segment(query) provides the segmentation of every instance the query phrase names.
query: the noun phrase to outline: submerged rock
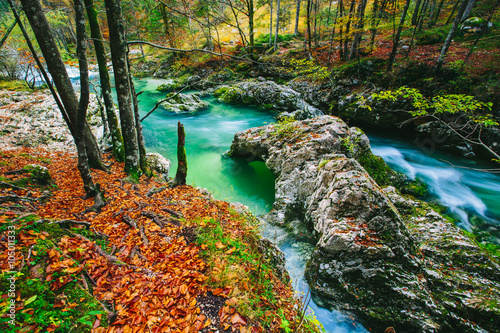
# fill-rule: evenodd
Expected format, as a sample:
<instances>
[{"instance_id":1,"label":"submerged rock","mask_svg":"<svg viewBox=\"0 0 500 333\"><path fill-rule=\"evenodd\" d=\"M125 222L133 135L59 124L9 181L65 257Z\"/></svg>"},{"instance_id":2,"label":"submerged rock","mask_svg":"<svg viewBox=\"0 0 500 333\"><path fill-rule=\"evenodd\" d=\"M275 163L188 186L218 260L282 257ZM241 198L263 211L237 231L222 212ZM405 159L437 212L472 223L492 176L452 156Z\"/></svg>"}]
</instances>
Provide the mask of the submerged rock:
<instances>
[{"instance_id":1,"label":"submerged rock","mask_svg":"<svg viewBox=\"0 0 500 333\"><path fill-rule=\"evenodd\" d=\"M310 283L317 302L325 306L343 310L359 317L366 327L379 332L392 325L397 332L474 331L494 330L494 323L500 321L500 269L497 258L491 258L463 232L424 203L410 196L403 196L393 187L381 188L357 160L372 159L369 141L365 134L357 128L350 128L338 117L325 116L287 124L270 125L237 133L228 155L264 161L276 178L276 200L271 211L264 217L272 223L296 229L296 221L300 221L314 236L317 243L306 270L306 277Z\"/></svg>"},{"instance_id":2,"label":"submerged rock","mask_svg":"<svg viewBox=\"0 0 500 333\"><path fill-rule=\"evenodd\" d=\"M177 113L186 113L198 111L208 107L208 105L206 102L202 101L199 94L193 93L195 94L184 94L172 95L172 98L162 103L162 105L169 111Z\"/></svg>"},{"instance_id":3,"label":"submerged rock","mask_svg":"<svg viewBox=\"0 0 500 333\"><path fill-rule=\"evenodd\" d=\"M301 98L299 93L288 87L283 86L271 81L252 81L243 81L231 87L222 87L216 90L214 94L221 101L234 104L245 104L254 105L263 108L273 110L280 112L286 112L298 119L304 119L323 115L323 112L306 102Z\"/></svg>"}]
</instances>

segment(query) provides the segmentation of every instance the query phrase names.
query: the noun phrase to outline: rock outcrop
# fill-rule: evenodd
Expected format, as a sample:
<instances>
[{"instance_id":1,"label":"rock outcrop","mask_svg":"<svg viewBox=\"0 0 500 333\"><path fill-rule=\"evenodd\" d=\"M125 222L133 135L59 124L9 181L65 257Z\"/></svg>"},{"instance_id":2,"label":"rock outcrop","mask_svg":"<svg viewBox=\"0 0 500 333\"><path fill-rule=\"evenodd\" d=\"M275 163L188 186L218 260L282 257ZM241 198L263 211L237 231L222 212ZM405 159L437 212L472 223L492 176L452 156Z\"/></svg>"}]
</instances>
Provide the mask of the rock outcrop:
<instances>
[{"instance_id":1,"label":"rock outcrop","mask_svg":"<svg viewBox=\"0 0 500 333\"><path fill-rule=\"evenodd\" d=\"M241 82L229 87L222 87L216 90L214 94L221 101L236 104L245 104L254 105L263 108L282 112L286 112L286 115L293 116L297 119L304 119L323 115L323 112L306 102L301 98L299 93L287 87L274 83L276 82L263 80L261 81L250 80Z\"/></svg>"},{"instance_id":2,"label":"rock outcrop","mask_svg":"<svg viewBox=\"0 0 500 333\"><path fill-rule=\"evenodd\" d=\"M201 99L199 94L195 93L193 94L184 94L172 95L172 98L162 103L162 106L166 108L169 111L177 113L188 113L198 111L207 108L208 104Z\"/></svg>"},{"instance_id":3,"label":"rock outcrop","mask_svg":"<svg viewBox=\"0 0 500 333\"><path fill-rule=\"evenodd\" d=\"M424 203L408 196L403 196L393 187L381 188L358 161L372 158L369 141L365 134L357 128L349 128L339 117L323 116L317 118L285 124L270 125L237 133L228 154L252 160L263 160L276 178L276 200L271 211L265 218L272 223L294 228L298 224L306 225L317 241L316 248L307 266L306 274L318 303L354 314L369 328L379 332L392 325L399 332L475 331L494 330L494 323L500 321L500 269L497 258L491 258L472 240L456 227Z\"/></svg>"}]
</instances>

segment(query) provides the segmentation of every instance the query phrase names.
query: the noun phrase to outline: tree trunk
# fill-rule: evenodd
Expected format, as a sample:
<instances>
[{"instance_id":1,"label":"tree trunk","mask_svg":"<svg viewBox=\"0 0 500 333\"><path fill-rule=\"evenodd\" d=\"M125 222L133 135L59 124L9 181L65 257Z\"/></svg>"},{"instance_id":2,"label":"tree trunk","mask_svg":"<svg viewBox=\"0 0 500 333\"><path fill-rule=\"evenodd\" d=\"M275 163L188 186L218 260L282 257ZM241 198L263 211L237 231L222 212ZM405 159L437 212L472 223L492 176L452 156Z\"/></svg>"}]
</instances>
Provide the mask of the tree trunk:
<instances>
[{"instance_id":1,"label":"tree trunk","mask_svg":"<svg viewBox=\"0 0 500 333\"><path fill-rule=\"evenodd\" d=\"M296 0L296 6L295 21L294 36L296 36L299 34L298 25L299 25L300 11L301 0Z\"/></svg>"},{"instance_id":2,"label":"tree trunk","mask_svg":"<svg viewBox=\"0 0 500 333\"><path fill-rule=\"evenodd\" d=\"M43 13L43 10L38 0L21 0L22 5L33 31L46 62L48 70L57 89L61 100L67 113L69 122L68 126L74 129L76 121L78 106L78 102L72 84L60 55L49 25ZM102 163L99 148L87 122L85 120L84 125L84 135L86 151L90 167L96 168L105 169Z\"/></svg>"},{"instance_id":3,"label":"tree trunk","mask_svg":"<svg viewBox=\"0 0 500 333\"><path fill-rule=\"evenodd\" d=\"M444 2L446 0L441 0L436 11L433 16L429 24L429 26L432 26L436 24L439 18L441 12L442 6L443 8Z\"/></svg>"},{"instance_id":4,"label":"tree trunk","mask_svg":"<svg viewBox=\"0 0 500 333\"><path fill-rule=\"evenodd\" d=\"M120 0L105 0L109 33L109 38L114 42L110 44L118 103L120 110L120 117L123 137L124 139L125 163L125 172L129 175L138 176L140 172L139 161L139 150L137 133L132 101L127 61L126 43L124 29L124 25L122 17Z\"/></svg>"},{"instance_id":5,"label":"tree trunk","mask_svg":"<svg viewBox=\"0 0 500 333\"><path fill-rule=\"evenodd\" d=\"M471 12L475 5L476 1L477 0L470 0L462 16L461 21L462 22L469 18L471 14Z\"/></svg>"},{"instance_id":6,"label":"tree trunk","mask_svg":"<svg viewBox=\"0 0 500 333\"><path fill-rule=\"evenodd\" d=\"M150 176L150 172L147 165L146 155L146 151L144 137L142 131L142 125L140 121L139 109L137 96L134 85L132 77L130 73L130 66L129 62L127 62L129 70L128 72L132 98L133 103L134 113L138 143L139 151L139 165L143 173L149 177Z\"/></svg>"},{"instance_id":7,"label":"tree trunk","mask_svg":"<svg viewBox=\"0 0 500 333\"><path fill-rule=\"evenodd\" d=\"M493 9L490 10L490 13L488 17L483 24L481 28L481 30L470 49L461 67L462 70L463 66L467 63L475 48L481 37L485 34L489 24L492 18L500 4L500 0L497 0L496 4L494 5Z\"/></svg>"},{"instance_id":8,"label":"tree trunk","mask_svg":"<svg viewBox=\"0 0 500 333\"><path fill-rule=\"evenodd\" d=\"M275 52L277 49L279 33L279 27L280 21L279 23L280 7L280 0L277 0L276 17L276 26L275 33L274 48Z\"/></svg>"},{"instance_id":9,"label":"tree trunk","mask_svg":"<svg viewBox=\"0 0 500 333\"><path fill-rule=\"evenodd\" d=\"M17 23L17 21L14 21L10 27L8 29L4 36L0 41L0 48L1 48L16 25Z\"/></svg>"},{"instance_id":10,"label":"tree trunk","mask_svg":"<svg viewBox=\"0 0 500 333\"><path fill-rule=\"evenodd\" d=\"M80 0L74 0L74 4L76 28L76 37L77 43L76 48L79 65L80 79L80 99L78 104L78 108L75 126L75 143L77 147L78 157L78 169L82 178L87 198L95 196L95 189L90 170L88 166L83 129L86 117L89 99L89 87L88 66L86 56L86 50L85 43L86 39L85 32L85 17L83 5Z\"/></svg>"},{"instance_id":11,"label":"tree trunk","mask_svg":"<svg viewBox=\"0 0 500 333\"><path fill-rule=\"evenodd\" d=\"M440 55L437 61L436 67L439 69L442 65L443 63L449 48L454 37L457 29L461 21L461 19L466 8L469 2L469 0L462 0L462 3L456 16L453 24L441 51Z\"/></svg>"},{"instance_id":12,"label":"tree trunk","mask_svg":"<svg viewBox=\"0 0 500 333\"><path fill-rule=\"evenodd\" d=\"M395 59L398 47L399 41L403 27L411 0L406 0L405 6L404 6L399 25L395 36L393 42L393 47L390 56L388 60L387 68L387 72L391 72L393 64Z\"/></svg>"},{"instance_id":13,"label":"tree trunk","mask_svg":"<svg viewBox=\"0 0 500 333\"><path fill-rule=\"evenodd\" d=\"M255 35L254 26L254 11L255 13L254 6L254 1L252 0L247 0L248 4L248 11L249 31L249 42L251 49L252 50L253 50L254 44L254 33Z\"/></svg>"},{"instance_id":14,"label":"tree trunk","mask_svg":"<svg viewBox=\"0 0 500 333\"><path fill-rule=\"evenodd\" d=\"M270 13L270 17L269 34L269 48L273 47L272 46L272 37L273 19L273 0L271 0L269 1Z\"/></svg>"},{"instance_id":15,"label":"tree trunk","mask_svg":"<svg viewBox=\"0 0 500 333\"><path fill-rule=\"evenodd\" d=\"M311 48L312 50L311 41L311 26L310 22L311 6L312 5L311 0L307 0L307 11L306 15L307 31L307 36L308 54L308 58L311 58Z\"/></svg>"},{"instance_id":16,"label":"tree trunk","mask_svg":"<svg viewBox=\"0 0 500 333\"><path fill-rule=\"evenodd\" d=\"M364 27L364 19L365 9L367 4L367 0L362 0L358 8L358 23L356 27L356 31L354 35L350 54L348 58L352 60L359 56L359 47L361 43L362 34Z\"/></svg>"},{"instance_id":17,"label":"tree trunk","mask_svg":"<svg viewBox=\"0 0 500 333\"><path fill-rule=\"evenodd\" d=\"M106 51L104 45L103 40L98 21L97 10L94 4L93 0L84 0L89 21L91 36L93 40L99 71L99 75L104 104L106 112L106 116L111 136L113 148L113 155L116 160L120 161L124 161L124 152L123 139L121 131L115 111L112 95L109 73L107 67Z\"/></svg>"},{"instance_id":18,"label":"tree trunk","mask_svg":"<svg viewBox=\"0 0 500 333\"><path fill-rule=\"evenodd\" d=\"M173 186L186 185L187 169L187 159L185 147L185 135L184 126L178 121L178 142L177 151L178 165L176 175L173 182Z\"/></svg>"},{"instance_id":19,"label":"tree trunk","mask_svg":"<svg viewBox=\"0 0 500 333\"><path fill-rule=\"evenodd\" d=\"M416 26L418 21L420 5L422 0L416 0L416 1L412 17L411 24L412 26Z\"/></svg>"},{"instance_id":20,"label":"tree trunk","mask_svg":"<svg viewBox=\"0 0 500 333\"><path fill-rule=\"evenodd\" d=\"M345 34L344 47L343 45L344 49L343 52L345 57L347 57L349 52L348 47L349 35L350 31L350 27L352 20L353 14L355 7L356 0L351 0L351 5L350 5L348 21L347 21Z\"/></svg>"}]
</instances>

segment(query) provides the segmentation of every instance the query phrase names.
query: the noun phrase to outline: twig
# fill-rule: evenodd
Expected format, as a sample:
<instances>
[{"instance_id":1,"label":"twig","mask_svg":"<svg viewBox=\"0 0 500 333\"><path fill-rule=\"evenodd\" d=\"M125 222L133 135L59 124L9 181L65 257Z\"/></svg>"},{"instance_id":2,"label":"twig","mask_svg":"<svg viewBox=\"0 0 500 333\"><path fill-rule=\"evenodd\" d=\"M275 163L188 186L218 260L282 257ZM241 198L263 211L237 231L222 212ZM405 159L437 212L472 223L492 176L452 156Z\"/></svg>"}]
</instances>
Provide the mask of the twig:
<instances>
[{"instance_id":1,"label":"twig","mask_svg":"<svg viewBox=\"0 0 500 333\"><path fill-rule=\"evenodd\" d=\"M200 80L197 81L184 87L174 94L163 99L157 102L153 108L143 117L140 120L141 123L144 120L162 104L162 103L167 101L176 97L182 92L192 87L198 83L202 81Z\"/></svg>"}]
</instances>

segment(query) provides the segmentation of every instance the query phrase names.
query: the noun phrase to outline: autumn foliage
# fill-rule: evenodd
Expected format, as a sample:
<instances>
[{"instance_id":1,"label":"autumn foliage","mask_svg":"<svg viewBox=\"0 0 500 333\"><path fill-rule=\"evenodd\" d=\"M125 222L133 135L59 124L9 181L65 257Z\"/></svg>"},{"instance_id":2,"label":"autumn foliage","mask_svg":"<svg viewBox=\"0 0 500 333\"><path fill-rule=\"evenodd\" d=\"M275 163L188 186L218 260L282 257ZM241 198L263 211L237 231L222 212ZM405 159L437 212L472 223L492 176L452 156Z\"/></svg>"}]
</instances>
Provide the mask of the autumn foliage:
<instances>
[{"instance_id":1,"label":"autumn foliage","mask_svg":"<svg viewBox=\"0 0 500 333\"><path fill-rule=\"evenodd\" d=\"M16 271L28 272L21 280L38 279L48 284L53 292L60 292L71 283L96 298L101 306L101 313L92 312L90 323L93 332L244 332L281 332L282 318L294 324L299 321L297 311L293 310L296 302L289 286L278 280L270 270L266 271L265 282L273 288L273 301L258 294L263 288L249 277L259 269L241 261L239 271L223 281L220 277L220 271L228 271L227 263L236 261L227 259L238 251L256 253L257 228L231 209L228 203L211 199L191 186L179 186L171 189L153 179L142 179L139 183L124 182L123 165L111 161L110 172L93 171L93 177L105 192L107 204L100 212L87 211L93 204L93 199L84 199L83 185L78 174L76 157L66 153L53 153L24 149L0 153L0 172L4 186L0 186L0 230L11 224L16 225ZM54 183L44 186L28 182L20 186L4 184L20 184L25 174L14 172L29 164L36 164L47 167ZM212 244L202 244L197 239L198 230L209 227L215 221L226 239L238 239L239 244L245 244L247 250L234 248L235 241L218 241ZM37 309L33 308L33 297L17 294L16 299L16 311L25 315L36 313ZM45 326L32 324L19 322L23 332L63 331L62 324L53 323ZM248 297L256 299L252 304L262 309L262 316L243 313L238 309L241 300ZM78 301L57 298L52 307L63 312L79 307ZM6 252L6 245L3 241L0 261L3 273L9 271ZM211 247L220 251L218 260L207 262ZM50 244L43 253L36 246L44 242ZM3 317L0 325L2 331L7 331L8 327ZM3 296L0 306L6 306L8 299Z\"/></svg>"}]
</instances>

